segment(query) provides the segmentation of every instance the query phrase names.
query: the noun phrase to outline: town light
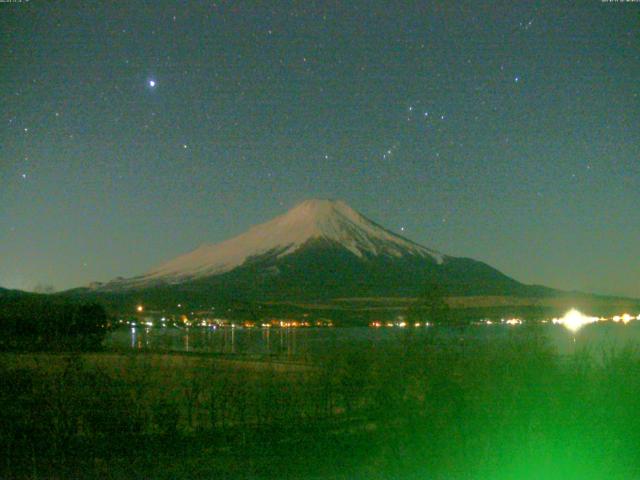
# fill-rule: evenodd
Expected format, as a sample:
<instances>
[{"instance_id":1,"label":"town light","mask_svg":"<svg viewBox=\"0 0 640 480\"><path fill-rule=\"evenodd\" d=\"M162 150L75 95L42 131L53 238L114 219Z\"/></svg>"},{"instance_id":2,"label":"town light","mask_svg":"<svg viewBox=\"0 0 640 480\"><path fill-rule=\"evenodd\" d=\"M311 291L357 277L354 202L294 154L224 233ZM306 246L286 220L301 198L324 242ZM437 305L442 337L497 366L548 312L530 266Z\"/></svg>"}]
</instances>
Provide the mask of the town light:
<instances>
[{"instance_id":1,"label":"town light","mask_svg":"<svg viewBox=\"0 0 640 480\"><path fill-rule=\"evenodd\" d=\"M585 325L596 322L600 319L599 318L587 316L575 309L571 309L561 318L557 318L553 319L553 324L560 324L569 330L575 333Z\"/></svg>"}]
</instances>

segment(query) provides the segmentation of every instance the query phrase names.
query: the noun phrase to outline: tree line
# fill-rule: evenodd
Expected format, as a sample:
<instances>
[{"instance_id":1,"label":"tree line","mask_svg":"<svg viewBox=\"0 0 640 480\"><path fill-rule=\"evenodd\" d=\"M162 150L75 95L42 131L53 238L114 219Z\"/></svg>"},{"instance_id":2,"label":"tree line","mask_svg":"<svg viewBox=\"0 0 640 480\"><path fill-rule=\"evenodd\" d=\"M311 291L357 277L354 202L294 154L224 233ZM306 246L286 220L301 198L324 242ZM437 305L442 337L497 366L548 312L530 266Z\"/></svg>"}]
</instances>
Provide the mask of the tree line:
<instances>
[{"instance_id":1,"label":"tree line","mask_svg":"<svg viewBox=\"0 0 640 480\"><path fill-rule=\"evenodd\" d=\"M109 324L107 313L101 305L94 303L76 303L50 296L25 294L23 295L0 298L0 351L10 351L83 350L83 351L100 349Z\"/></svg>"}]
</instances>

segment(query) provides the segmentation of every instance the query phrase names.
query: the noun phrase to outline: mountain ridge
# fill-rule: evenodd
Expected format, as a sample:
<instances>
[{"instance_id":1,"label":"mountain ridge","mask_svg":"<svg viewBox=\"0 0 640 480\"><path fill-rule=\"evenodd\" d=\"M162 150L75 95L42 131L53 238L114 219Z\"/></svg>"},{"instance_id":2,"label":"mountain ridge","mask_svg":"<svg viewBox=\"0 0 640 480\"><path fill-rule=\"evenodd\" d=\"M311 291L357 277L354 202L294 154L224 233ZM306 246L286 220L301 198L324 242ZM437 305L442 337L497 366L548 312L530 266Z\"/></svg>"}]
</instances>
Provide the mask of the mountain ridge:
<instances>
[{"instance_id":1,"label":"mountain ridge","mask_svg":"<svg viewBox=\"0 0 640 480\"><path fill-rule=\"evenodd\" d=\"M539 294L550 289L526 286L483 262L463 257L453 257L419 244L387 229L358 212L341 200L312 199L301 202L288 211L241 234L217 244L203 244L192 251L174 258L138 276L95 285L91 290L105 294L159 292L168 298L191 296L206 300L231 298L252 301L292 299L308 299L325 300L342 296L419 296L436 287L452 295L516 295Z\"/></svg>"},{"instance_id":2,"label":"mountain ridge","mask_svg":"<svg viewBox=\"0 0 640 480\"><path fill-rule=\"evenodd\" d=\"M168 261L137 277L109 282L100 288L140 288L160 284L178 284L211 276L223 274L261 257L271 257L282 258L295 252L314 240L326 240L339 245L360 258L383 255L394 257L411 256L429 258L435 263L442 264L446 256L412 241L385 228L356 211L340 200L314 199L302 202L284 214L264 223L255 226L240 235L216 244L203 244L191 251Z\"/></svg>"},{"instance_id":3,"label":"mountain ridge","mask_svg":"<svg viewBox=\"0 0 640 480\"><path fill-rule=\"evenodd\" d=\"M302 202L290 210L235 237L216 244L202 244L197 248L160 265L137 277L116 279L105 284L97 283L53 295L77 301L95 301L107 306L112 312L133 312L141 303L149 309L180 314L187 310L214 312L218 315L248 316L252 318L310 315L330 316L343 323L361 324L380 315L393 319L407 309L409 304L419 305L422 298L445 297L460 321L486 317L505 318L513 315L540 318L560 315L568 308L582 307L594 314L619 314L624 306L640 305L639 301L562 291L538 285L525 285L483 262L469 258L450 256L412 241L387 229L354 210L341 200L316 200ZM7 297L7 292L0 291L0 297Z\"/></svg>"}]
</instances>

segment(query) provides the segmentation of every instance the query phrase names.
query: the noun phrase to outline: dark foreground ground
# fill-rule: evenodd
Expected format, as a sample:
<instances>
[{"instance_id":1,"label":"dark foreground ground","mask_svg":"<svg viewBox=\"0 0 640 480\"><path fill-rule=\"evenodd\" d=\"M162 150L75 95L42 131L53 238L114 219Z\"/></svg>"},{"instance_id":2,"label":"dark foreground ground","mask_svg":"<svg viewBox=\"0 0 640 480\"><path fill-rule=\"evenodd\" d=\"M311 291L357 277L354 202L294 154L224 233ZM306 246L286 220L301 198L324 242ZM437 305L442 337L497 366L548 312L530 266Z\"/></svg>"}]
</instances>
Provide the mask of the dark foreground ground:
<instances>
[{"instance_id":1,"label":"dark foreground ground","mask_svg":"<svg viewBox=\"0 0 640 480\"><path fill-rule=\"evenodd\" d=\"M505 341L458 343L413 338L410 332L400 343L382 348L374 344L354 350L329 353L307 365L232 362L216 358L174 355L116 355L112 354L52 355L3 354L0 358L0 449L0 478L192 479L196 478L435 479L640 479L640 356L635 348L558 356L535 329L522 329Z\"/></svg>"}]
</instances>

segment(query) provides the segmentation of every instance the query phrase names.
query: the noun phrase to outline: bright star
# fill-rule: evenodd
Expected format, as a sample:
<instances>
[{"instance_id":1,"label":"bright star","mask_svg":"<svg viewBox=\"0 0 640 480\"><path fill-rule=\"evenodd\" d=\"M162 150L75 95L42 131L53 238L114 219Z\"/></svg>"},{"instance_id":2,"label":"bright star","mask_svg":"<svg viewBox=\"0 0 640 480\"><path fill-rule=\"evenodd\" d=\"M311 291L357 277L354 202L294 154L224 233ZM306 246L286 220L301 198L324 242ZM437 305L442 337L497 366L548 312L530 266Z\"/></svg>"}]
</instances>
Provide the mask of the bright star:
<instances>
[{"instance_id":1,"label":"bright star","mask_svg":"<svg viewBox=\"0 0 640 480\"><path fill-rule=\"evenodd\" d=\"M154 80L149 80L149 82L148 83L151 88L154 88L156 85L156 81Z\"/></svg>"}]
</instances>

